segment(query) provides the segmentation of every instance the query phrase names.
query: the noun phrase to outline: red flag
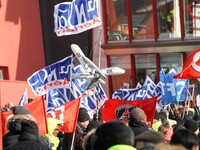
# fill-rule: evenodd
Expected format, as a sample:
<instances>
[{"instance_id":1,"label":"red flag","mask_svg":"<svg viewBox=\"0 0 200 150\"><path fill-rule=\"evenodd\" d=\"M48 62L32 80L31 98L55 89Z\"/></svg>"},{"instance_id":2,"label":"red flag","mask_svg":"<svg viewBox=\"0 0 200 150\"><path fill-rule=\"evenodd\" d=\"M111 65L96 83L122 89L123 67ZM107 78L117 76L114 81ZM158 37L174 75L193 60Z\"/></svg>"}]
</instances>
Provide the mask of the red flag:
<instances>
[{"instance_id":1,"label":"red flag","mask_svg":"<svg viewBox=\"0 0 200 150\"><path fill-rule=\"evenodd\" d=\"M50 117L55 118L61 120L65 121L64 122L63 126L60 127L60 130L64 132L71 133L75 132L76 130L76 125L78 117L79 110L81 98L77 98L77 99L71 101L61 106L57 107L52 110L47 112L47 117Z\"/></svg>"},{"instance_id":2,"label":"red flag","mask_svg":"<svg viewBox=\"0 0 200 150\"><path fill-rule=\"evenodd\" d=\"M42 96L40 97L39 97L35 99L29 103L24 106L29 109L33 117L35 118L39 128L39 133L41 134L45 134L49 131L47 131L46 114L44 103L44 100ZM2 135L3 135L8 132L8 129L6 127L7 121L10 117L14 116L13 115L12 111L6 111L8 112L3 112L2 115Z\"/></svg>"},{"instance_id":3,"label":"red flag","mask_svg":"<svg viewBox=\"0 0 200 150\"><path fill-rule=\"evenodd\" d=\"M193 79L200 78L200 48L198 48L194 50L188 57L184 64L183 69L181 73L174 76L174 78L185 79Z\"/></svg>"},{"instance_id":4,"label":"red flag","mask_svg":"<svg viewBox=\"0 0 200 150\"><path fill-rule=\"evenodd\" d=\"M39 128L39 132L40 134L44 134L48 133L47 127L46 112L44 104L44 100L43 96L39 96L41 97L38 97L29 103L25 105L24 106L29 109L33 117L35 118Z\"/></svg>"},{"instance_id":5,"label":"red flag","mask_svg":"<svg viewBox=\"0 0 200 150\"><path fill-rule=\"evenodd\" d=\"M113 99L107 100L104 105L102 112L102 121L118 120L127 121L128 121L128 117L130 112L130 109L134 106L136 106L144 110L145 113L147 117L147 121L150 123L150 127L152 125L154 117L156 107L157 97L154 97L154 98L143 100L135 100L129 101L125 100Z\"/></svg>"},{"instance_id":6,"label":"red flag","mask_svg":"<svg viewBox=\"0 0 200 150\"><path fill-rule=\"evenodd\" d=\"M6 134L8 131L7 127L6 129L7 120L11 117L13 116L13 115L12 111L8 111L6 112L2 112L1 116L2 114L2 135Z\"/></svg>"}]
</instances>

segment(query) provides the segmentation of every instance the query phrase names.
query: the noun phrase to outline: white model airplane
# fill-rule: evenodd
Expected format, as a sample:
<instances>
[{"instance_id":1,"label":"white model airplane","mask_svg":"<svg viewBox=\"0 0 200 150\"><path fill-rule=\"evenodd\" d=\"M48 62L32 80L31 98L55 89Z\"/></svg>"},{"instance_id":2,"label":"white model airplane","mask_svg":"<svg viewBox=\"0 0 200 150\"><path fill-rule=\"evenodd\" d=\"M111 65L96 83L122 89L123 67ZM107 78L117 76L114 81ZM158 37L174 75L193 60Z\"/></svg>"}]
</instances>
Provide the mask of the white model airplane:
<instances>
[{"instance_id":1,"label":"white model airplane","mask_svg":"<svg viewBox=\"0 0 200 150\"><path fill-rule=\"evenodd\" d=\"M85 71L85 73L75 74L72 75L72 78L75 79L91 79L90 85L89 86L95 85L99 83L105 84L106 76L116 75L120 75L125 73L125 70L122 69L118 67L111 67L99 69L90 59L86 57L78 45L74 44L72 44L71 47L72 50L78 60L84 69Z\"/></svg>"}]
</instances>

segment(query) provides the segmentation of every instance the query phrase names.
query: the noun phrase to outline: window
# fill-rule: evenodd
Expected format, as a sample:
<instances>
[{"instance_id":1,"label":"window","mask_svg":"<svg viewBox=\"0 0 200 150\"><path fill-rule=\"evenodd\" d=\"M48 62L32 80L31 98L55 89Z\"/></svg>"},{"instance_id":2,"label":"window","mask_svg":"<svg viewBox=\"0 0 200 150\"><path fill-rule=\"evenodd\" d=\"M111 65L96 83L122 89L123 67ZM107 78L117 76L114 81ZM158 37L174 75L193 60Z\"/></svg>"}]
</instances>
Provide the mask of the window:
<instances>
[{"instance_id":1,"label":"window","mask_svg":"<svg viewBox=\"0 0 200 150\"><path fill-rule=\"evenodd\" d=\"M170 40L168 39L174 38L182 40L185 38L194 37L200 37L200 0L181 0L183 1L175 0L154 0L154 1L150 0L104 0L105 8L105 16L104 21L107 26L105 34L108 38L108 41L126 41L133 42L139 40L139 41L146 40L156 40L158 39L163 41L163 39ZM155 2L157 4L151 2Z\"/></svg>"},{"instance_id":2,"label":"window","mask_svg":"<svg viewBox=\"0 0 200 150\"><path fill-rule=\"evenodd\" d=\"M127 22L127 18L125 4L125 0L106 0L107 22L108 36L108 40L111 41L126 40L127 38L127 33L126 25L128 24Z\"/></svg>"},{"instance_id":3,"label":"window","mask_svg":"<svg viewBox=\"0 0 200 150\"><path fill-rule=\"evenodd\" d=\"M121 75L118 75L112 76L112 82L113 92L118 89L123 88L124 83L126 83L130 84L130 87L132 83L131 68L130 59L130 55L123 55L121 56L111 56L110 58L111 66L114 67L119 67L125 70L125 74Z\"/></svg>"},{"instance_id":4,"label":"window","mask_svg":"<svg viewBox=\"0 0 200 150\"><path fill-rule=\"evenodd\" d=\"M180 20L179 5L177 0L173 1L168 1L158 0L157 3L157 10L158 30L159 38L179 38L181 37L180 26Z\"/></svg>"},{"instance_id":5,"label":"window","mask_svg":"<svg viewBox=\"0 0 200 150\"><path fill-rule=\"evenodd\" d=\"M8 71L8 67L6 67L0 66L0 80L8 80L9 78Z\"/></svg>"},{"instance_id":6,"label":"window","mask_svg":"<svg viewBox=\"0 0 200 150\"><path fill-rule=\"evenodd\" d=\"M147 75L151 78L154 83L156 82L156 55L154 54L148 54L144 55L135 55L135 61L136 67L135 65L137 81L138 82L139 82L142 86L144 82Z\"/></svg>"},{"instance_id":7,"label":"window","mask_svg":"<svg viewBox=\"0 0 200 150\"><path fill-rule=\"evenodd\" d=\"M132 25L133 37L135 40L148 39L154 39L153 21L152 4L152 0L131 0L131 13Z\"/></svg>"},{"instance_id":8,"label":"window","mask_svg":"<svg viewBox=\"0 0 200 150\"><path fill-rule=\"evenodd\" d=\"M183 66L182 62L182 58L181 53L175 53L171 54L173 53L169 54L169 53L167 54L160 54L160 60L161 68L165 70L163 71L167 71L167 69L174 68L177 72L181 72L182 70L182 66Z\"/></svg>"},{"instance_id":9,"label":"window","mask_svg":"<svg viewBox=\"0 0 200 150\"><path fill-rule=\"evenodd\" d=\"M184 0L184 9L185 15L184 13L185 29L185 33L186 37L195 37L200 36L200 14L199 16L200 12L200 1L194 0Z\"/></svg>"}]
</instances>

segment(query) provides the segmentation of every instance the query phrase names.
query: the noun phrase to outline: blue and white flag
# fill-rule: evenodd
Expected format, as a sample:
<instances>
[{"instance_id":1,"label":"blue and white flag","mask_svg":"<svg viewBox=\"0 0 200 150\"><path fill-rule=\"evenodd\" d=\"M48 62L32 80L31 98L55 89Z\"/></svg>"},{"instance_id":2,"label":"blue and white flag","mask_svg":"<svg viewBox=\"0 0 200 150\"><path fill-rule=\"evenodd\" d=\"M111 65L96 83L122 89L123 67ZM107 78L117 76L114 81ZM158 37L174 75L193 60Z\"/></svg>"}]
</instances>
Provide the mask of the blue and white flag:
<instances>
[{"instance_id":1,"label":"blue and white flag","mask_svg":"<svg viewBox=\"0 0 200 150\"><path fill-rule=\"evenodd\" d=\"M136 89L141 88L143 86L138 82L135 88Z\"/></svg>"},{"instance_id":2,"label":"blue and white flag","mask_svg":"<svg viewBox=\"0 0 200 150\"><path fill-rule=\"evenodd\" d=\"M27 80L35 95L38 96L45 95L48 91L59 88L65 88L70 86L71 67L72 59L72 55L71 55L59 61L44 68L32 74Z\"/></svg>"},{"instance_id":3,"label":"blue and white flag","mask_svg":"<svg viewBox=\"0 0 200 150\"><path fill-rule=\"evenodd\" d=\"M96 27L101 25L102 23L100 15L100 0L74 0L71 2L66 2L60 3L54 6L54 23L55 27L54 30L58 36L70 35L80 33L85 31Z\"/></svg>"},{"instance_id":4,"label":"blue and white flag","mask_svg":"<svg viewBox=\"0 0 200 150\"><path fill-rule=\"evenodd\" d=\"M142 86L141 88L135 89L119 89L114 92L112 96L112 99L116 99L129 100L140 100L144 99L145 96L147 91L147 86Z\"/></svg>"},{"instance_id":5,"label":"blue and white flag","mask_svg":"<svg viewBox=\"0 0 200 150\"><path fill-rule=\"evenodd\" d=\"M102 106L107 99L107 97L103 89L100 84L93 88L86 90L88 86L90 83L90 79L72 79L72 88L73 94L76 98L77 97L81 96L82 98L81 103L81 107L83 107L87 109L88 110L92 110L94 111ZM84 73L84 70L82 66L80 65L77 66L73 68L73 73L75 73L79 74Z\"/></svg>"},{"instance_id":6,"label":"blue and white flag","mask_svg":"<svg viewBox=\"0 0 200 150\"><path fill-rule=\"evenodd\" d=\"M44 99L46 100L46 109L47 111L64 104L79 97L82 97L81 104L81 106L86 108L88 110L94 110L98 107L101 107L103 104L107 99L107 97L103 89L100 85L91 89L87 90L86 90L90 82L89 80L83 79L71 79L72 72L73 73L81 73L85 72L81 65L72 68L73 64L72 63L72 56L70 56L66 58L46 67L36 72L28 78L28 82L36 96L40 95L44 95Z\"/></svg>"},{"instance_id":7,"label":"blue and white flag","mask_svg":"<svg viewBox=\"0 0 200 150\"><path fill-rule=\"evenodd\" d=\"M27 88L25 88L25 90L22 96L18 105L19 106L23 106L28 103L28 95Z\"/></svg>"},{"instance_id":8,"label":"blue and white flag","mask_svg":"<svg viewBox=\"0 0 200 150\"><path fill-rule=\"evenodd\" d=\"M160 71L160 80L162 83L162 91L163 105L168 105L166 104L173 103L178 104L180 100L186 100L187 96L188 84L188 80L181 80L175 79L172 77L178 73L174 72L176 71L172 69L168 74L165 74L163 70Z\"/></svg>"}]
</instances>

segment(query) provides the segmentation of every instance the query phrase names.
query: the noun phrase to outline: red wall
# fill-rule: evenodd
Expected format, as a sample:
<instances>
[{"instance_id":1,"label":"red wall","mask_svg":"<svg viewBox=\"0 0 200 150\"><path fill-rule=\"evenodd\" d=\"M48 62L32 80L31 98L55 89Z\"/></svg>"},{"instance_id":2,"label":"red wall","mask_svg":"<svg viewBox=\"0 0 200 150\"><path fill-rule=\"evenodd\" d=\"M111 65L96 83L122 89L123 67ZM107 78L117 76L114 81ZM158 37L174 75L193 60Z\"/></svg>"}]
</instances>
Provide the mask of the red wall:
<instances>
[{"instance_id":1,"label":"red wall","mask_svg":"<svg viewBox=\"0 0 200 150\"><path fill-rule=\"evenodd\" d=\"M13 81L20 80L25 81L31 74L45 66L42 37L40 18L39 7L39 1L35 0L5 0L1 1L0 12L0 67L8 67L8 79L13 82L7 81L0 81L0 106L3 106L7 102L11 101L15 104L19 104L18 103L26 87L29 88L26 82L15 82ZM30 89L28 91L29 97L33 96ZM2 142L0 139L0 150L2 147ZM0 131L0 136L2 137L1 130ZM1 120L1 114L0 116L0 122ZM1 124L0 128L1 129Z\"/></svg>"},{"instance_id":2,"label":"red wall","mask_svg":"<svg viewBox=\"0 0 200 150\"><path fill-rule=\"evenodd\" d=\"M18 105L19 102L26 88L27 88L28 97L33 99L36 98L36 97L32 91L31 87L30 87L26 81L12 81L0 80L0 95L1 107L3 107L6 103L11 102L15 103L14 104L14 105Z\"/></svg>"},{"instance_id":3,"label":"red wall","mask_svg":"<svg viewBox=\"0 0 200 150\"><path fill-rule=\"evenodd\" d=\"M0 66L8 67L9 80L25 80L34 72L44 67L45 63L44 58L43 45L40 19L39 6L39 1L33 0L8 0L4 1L1 1L0 16Z\"/></svg>"}]
</instances>

